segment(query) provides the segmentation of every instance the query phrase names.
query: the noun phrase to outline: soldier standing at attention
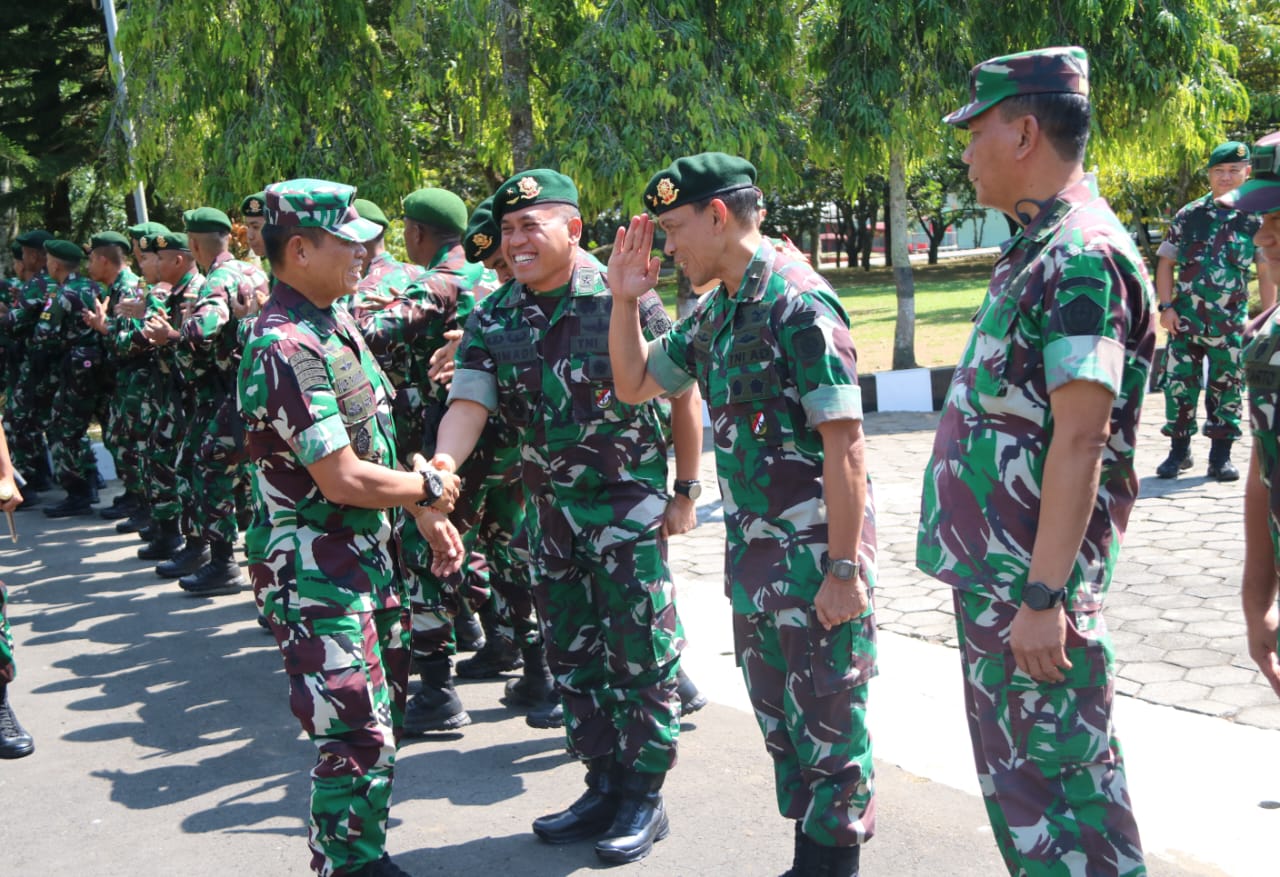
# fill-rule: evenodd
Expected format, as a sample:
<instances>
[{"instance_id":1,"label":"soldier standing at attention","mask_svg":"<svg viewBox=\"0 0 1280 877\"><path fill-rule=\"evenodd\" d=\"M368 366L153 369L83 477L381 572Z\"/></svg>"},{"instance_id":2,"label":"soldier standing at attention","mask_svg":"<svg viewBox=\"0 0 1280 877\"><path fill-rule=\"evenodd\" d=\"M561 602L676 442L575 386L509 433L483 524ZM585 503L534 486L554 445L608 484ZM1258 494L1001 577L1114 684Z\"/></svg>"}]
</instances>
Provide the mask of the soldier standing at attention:
<instances>
[{"instance_id":1,"label":"soldier standing at attention","mask_svg":"<svg viewBox=\"0 0 1280 877\"><path fill-rule=\"evenodd\" d=\"M1204 360L1209 361L1203 434L1211 440L1207 477L1225 482L1238 480L1240 474L1230 458L1231 447L1241 434L1243 372L1241 362L1244 326L1247 318L1249 265L1256 260L1253 236L1260 224L1256 215L1218 205L1214 201L1244 183L1250 172L1250 155L1247 145L1232 140L1213 149L1207 167L1211 192L1185 205L1176 214L1158 250L1155 281L1160 323L1168 333L1165 375L1166 423L1161 432L1172 440L1170 453L1157 469L1157 477L1170 480L1194 464L1189 445L1195 431ZM1256 257L1262 308L1267 309L1276 302L1276 286L1263 256Z\"/></svg>"},{"instance_id":2,"label":"soldier standing at attention","mask_svg":"<svg viewBox=\"0 0 1280 877\"><path fill-rule=\"evenodd\" d=\"M1133 450L1154 346L1154 304L1150 280L1136 247L1082 166L1091 117L1087 55L1078 47L1044 49L991 59L972 68L969 103L944 119L971 134L963 155L980 204L1001 210L1021 227L1004 246L944 404L924 480L916 560L919 568L953 587L967 714L980 784L997 844L1011 875L1144 875L1146 870L1111 712L1114 690L1114 651L1101 611L1137 489Z\"/></svg>"},{"instance_id":3,"label":"soldier standing at attention","mask_svg":"<svg viewBox=\"0 0 1280 877\"><path fill-rule=\"evenodd\" d=\"M727 534L726 589L732 604L736 654L774 767L779 812L796 823L793 875L826 874L845 877L858 874L861 844L874 834L873 762L865 720L867 682L875 672L875 624L870 595L875 582L874 517L864 459L861 397L847 315L829 285L801 257L775 247L759 233L761 195L751 163L722 153L707 153L681 158L649 180L643 199L666 234L666 249L696 287L720 280L692 314L647 347L640 331L644 291L656 282L660 260L652 259L653 221L640 215L618 234L608 273L615 304L610 330L610 351L619 397L631 403L698 384L710 407Z\"/></svg>"},{"instance_id":4,"label":"soldier standing at attention","mask_svg":"<svg viewBox=\"0 0 1280 877\"><path fill-rule=\"evenodd\" d=\"M48 426L56 383L53 363L41 344L33 339L45 313L51 313L57 285L47 272L47 254L42 244L54 237L46 231L38 228L18 236L17 240L23 249L23 261L29 278L20 291L17 302L5 314L6 327L18 349L19 364L16 379L5 401L6 427L12 434L12 464L27 480L20 510L30 510L40 504L39 491L50 489L54 485L48 468L45 431Z\"/></svg>"},{"instance_id":5,"label":"soldier standing at attention","mask_svg":"<svg viewBox=\"0 0 1280 877\"><path fill-rule=\"evenodd\" d=\"M673 600L673 584L666 561L666 517L671 501L680 512L680 533L693 525L693 504L685 497L667 500L667 412L656 404L630 405L616 399L606 340L612 299L598 263L578 247L582 226L575 183L553 170L537 169L516 174L498 189L493 202L504 254L516 278L480 302L467 325L432 463L452 472L471 454L493 414L517 431L521 450L533 593L542 627L546 656L562 700L569 751L586 766L588 791L568 809L534 820L533 831L547 843L565 843L604 835L595 845L597 856L613 864L644 858L669 829L660 789L675 761L680 712L675 682L683 636ZM646 328L656 336L671 326L659 297L651 291L641 302ZM671 418L700 417L696 392L673 399Z\"/></svg>"},{"instance_id":6,"label":"soldier standing at attention","mask_svg":"<svg viewBox=\"0 0 1280 877\"><path fill-rule=\"evenodd\" d=\"M408 594L399 558L397 507L451 509L459 481L416 460L417 472L395 470L395 430L390 407L391 388L348 316L334 302L355 292L361 273L365 242L382 231L356 214L351 186L301 178L268 186L263 237L276 280L269 300L257 318L239 372L239 401L266 519L255 522L252 537L266 548L250 569L255 593L279 646L289 679L291 708L319 750L312 778L310 837L313 870L324 876L394 877L405 874L384 852L394 763L401 730L409 664Z\"/></svg>"}]
</instances>

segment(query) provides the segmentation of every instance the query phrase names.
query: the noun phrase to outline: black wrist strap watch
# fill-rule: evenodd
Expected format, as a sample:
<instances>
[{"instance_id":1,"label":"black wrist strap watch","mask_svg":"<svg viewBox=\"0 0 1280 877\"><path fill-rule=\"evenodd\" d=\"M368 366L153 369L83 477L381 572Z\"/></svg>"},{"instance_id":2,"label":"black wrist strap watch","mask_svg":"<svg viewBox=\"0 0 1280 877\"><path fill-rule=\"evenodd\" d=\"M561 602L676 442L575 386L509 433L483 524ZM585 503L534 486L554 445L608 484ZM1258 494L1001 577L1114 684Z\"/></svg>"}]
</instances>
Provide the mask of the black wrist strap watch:
<instances>
[{"instance_id":1,"label":"black wrist strap watch","mask_svg":"<svg viewBox=\"0 0 1280 877\"><path fill-rule=\"evenodd\" d=\"M681 495L691 500L695 501L700 497L702 490L699 480L676 480L674 483L674 492Z\"/></svg>"},{"instance_id":2,"label":"black wrist strap watch","mask_svg":"<svg viewBox=\"0 0 1280 877\"><path fill-rule=\"evenodd\" d=\"M1026 584L1023 590L1022 602L1030 608L1039 611L1050 609L1060 605L1065 605L1067 593L1066 588L1051 589L1044 582L1032 581Z\"/></svg>"},{"instance_id":3,"label":"black wrist strap watch","mask_svg":"<svg viewBox=\"0 0 1280 877\"><path fill-rule=\"evenodd\" d=\"M431 469L420 470L423 482L424 498L418 501L417 505L421 507L431 507L443 496L444 486L443 480L439 473Z\"/></svg>"}]
</instances>

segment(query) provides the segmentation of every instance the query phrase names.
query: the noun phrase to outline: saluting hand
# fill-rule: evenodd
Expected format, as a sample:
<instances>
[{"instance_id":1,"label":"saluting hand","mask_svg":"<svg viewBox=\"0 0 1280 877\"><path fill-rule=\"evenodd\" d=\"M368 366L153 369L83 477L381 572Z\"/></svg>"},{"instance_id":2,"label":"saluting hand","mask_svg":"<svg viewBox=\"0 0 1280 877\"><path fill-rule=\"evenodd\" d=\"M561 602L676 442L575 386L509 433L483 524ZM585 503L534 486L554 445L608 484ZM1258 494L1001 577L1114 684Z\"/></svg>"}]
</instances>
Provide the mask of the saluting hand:
<instances>
[{"instance_id":1,"label":"saluting hand","mask_svg":"<svg viewBox=\"0 0 1280 877\"><path fill-rule=\"evenodd\" d=\"M633 302L653 288L658 280L661 261L652 255L654 231L654 224L647 214L633 216L628 228L618 228L613 250L608 263L608 284L614 297L624 301Z\"/></svg>"}]
</instances>

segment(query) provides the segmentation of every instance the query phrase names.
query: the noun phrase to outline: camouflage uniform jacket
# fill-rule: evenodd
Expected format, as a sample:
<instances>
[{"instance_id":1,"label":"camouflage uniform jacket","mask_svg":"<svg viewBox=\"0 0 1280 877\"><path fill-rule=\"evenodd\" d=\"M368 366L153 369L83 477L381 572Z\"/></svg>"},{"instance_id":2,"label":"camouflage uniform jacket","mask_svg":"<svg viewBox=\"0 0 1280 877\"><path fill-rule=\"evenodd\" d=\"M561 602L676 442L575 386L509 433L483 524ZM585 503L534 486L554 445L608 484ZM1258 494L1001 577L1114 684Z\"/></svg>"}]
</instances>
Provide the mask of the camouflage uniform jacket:
<instances>
[{"instance_id":1,"label":"camouflage uniform jacket","mask_svg":"<svg viewBox=\"0 0 1280 877\"><path fill-rule=\"evenodd\" d=\"M1269 520L1273 551L1280 567L1280 478L1276 477L1280 463L1280 361L1280 309L1273 307L1253 321L1249 328L1243 358L1248 388L1250 419L1262 482L1266 486L1269 497Z\"/></svg>"},{"instance_id":2,"label":"camouflage uniform jacket","mask_svg":"<svg viewBox=\"0 0 1280 877\"><path fill-rule=\"evenodd\" d=\"M15 306L10 310L7 319L12 337L22 340L30 339L52 301L57 297L57 285L46 271L42 270L20 288Z\"/></svg>"},{"instance_id":3,"label":"camouflage uniform jacket","mask_svg":"<svg viewBox=\"0 0 1280 877\"><path fill-rule=\"evenodd\" d=\"M182 323L181 332L192 354L190 365L195 378L201 378L210 375L222 381L227 391L231 391L240 359L240 346L230 303L239 294L249 296L267 288L267 278L262 269L250 263L234 259L228 251L215 256L190 316Z\"/></svg>"},{"instance_id":4,"label":"camouflage uniform jacket","mask_svg":"<svg viewBox=\"0 0 1280 877\"><path fill-rule=\"evenodd\" d=\"M324 497L305 467L347 446L362 460L385 466L394 465L395 432L390 409L391 388L350 319L340 308L319 309L288 284L277 281L255 325L241 362L238 384L240 413L246 428L246 440L265 514L256 517L245 542L263 546L253 581L270 583L258 595L268 616L283 623L360 613L407 604L407 594L399 562L399 512L395 509L367 509L335 504Z\"/></svg>"},{"instance_id":5,"label":"camouflage uniform jacket","mask_svg":"<svg viewBox=\"0 0 1280 877\"><path fill-rule=\"evenodd\" d=\"M172 327L180 331L183 321L182 315L184 301L196 301L205 282L205 276L193 267L174 287L163 283L157 284L148 300L147 317L164 316ZM192 355L188 342L182 337L157 348L157 363L162 374L175 374L186 378L190 373ZM148 343L144 336L143 343Z\"/></svg>"},{"instance_id":6,"label":"camouflage uniform jacket","mask_svg":"<svg viewBox=\"0 0 1280 877\"><path fill-rule=\"evenodd\" d=\"M418 265L399 261L388 252L384 251L373 258L354 295L344 301L343 305L353 314L361 313L364 299L369 296L388 297L398 298L404 295L409 285L426 273L426 269Z\"/></svg>"},{"instance_id":7,"label":"camouflage uniform jacket","mask_svg":"<svg viewBox=\"0 0 1280 877\"><path fill-rule=\"evenodd\" d=\"M1217 206L1211 193L1186 205L1177 212L1158 250L1158 256L1174 260L1175 265L1174 310L1192 335L1216 337L1242 332L1247 315L1248 276L1255 249L1252 239L1261 224L1257 215Z\"/></svg>"},{"instance_id":8,"label":"camouflage uniform jacket","mask_svg":"<svg viewBox=\"0 0 1280 877\"><path fill-rule=\"evenodd\" d=\"M130 360L141 359L144 349L135 349L132 345L130 339L135 332L141 332L142 320L115 315L115 308L122 300L144 295L144 288L141 279L125 266L108 289L107 331L103 344L111 361L119 364Z\"/></svg>"},{"instance_id":9,"label":"camouflage uniform jacket","mask_svg":"<svg viewBox=\"0 0 1280 877\"><path fill-rule=\"evenodd\" d=\"M100 335L82 321L82 312L93 309L106 293L102 286L89 278L74 271L57 289L55 293L47 298L31 340L32 347L46 352L65 352L73 349L84 352L91 350L97 353L101 351Z\"/></svg>"},{"instance_id":10,"label":"camouflage uniform jacket","mask_svg":"<svg viewBox=\"0 0 1280 877\"><path fill-rule=\"evenodd\" d=\"M528 517L530 549L546 557L570 558L575 547L596 554L654 533L665 510L669 411L659 404L627 405L616 400L608 351L608 330L612 299L599 263L580 250L565 294L540 297L515 280L485 298L471 314L457 357L457 368L449 393L449 403L462 399L479 403L515 431L522 456L522 475L526 496L536 513ZM651 292L641 302L646 333L658 336L671 325L658 295ZM539 301L556 300L549 317Z\"/></svg>"},{"instance_id":11,"label":"camouflage uniform jacket","mask_svg":"<svg viewBox=\"0 0 1280 877\"><path fill-rule=\"evenodd\" d=\"M1075 380L1095 381L1114 394L1110 434L1103 452L1097 498L1074 566L1067 581L1071 607L1077 611L1097 610L1109 583L1139 484L1134 471L1134 450L1146 379L1155 345L1153 291L1147 271L1128 234L1099 193L1091 175L1061 192L1034 221L1005 244L945 401L925 474L916 564L927 573L959 589L983 593L996 600L1020 603L1039 520L1044 463L1054 428L1050 393Z\"/></svg>"},{"instance_id":12,"label":"camouflage uniform jacket","mask_svg":"<svg viewBox=\"0 0 1280 877\"><path fill-rule=\"evenodd\" d=\"M695 311L649 349L649 370L667 391L683 391L695 378L711 413L718 477L725 506L726 544L726 591L737 613L810 607L824 577L820 563L828 545L827 511L823 493L823 444L817 426L834 419L862 419L861 394L856 375L856 355L846 313L829 285L806 261L766 240L758 248L735 295L722 285L703 298ZM859 555L868 585L875 582L875 531L873 502L868 491Z\"/></svg>"}]
</instances>

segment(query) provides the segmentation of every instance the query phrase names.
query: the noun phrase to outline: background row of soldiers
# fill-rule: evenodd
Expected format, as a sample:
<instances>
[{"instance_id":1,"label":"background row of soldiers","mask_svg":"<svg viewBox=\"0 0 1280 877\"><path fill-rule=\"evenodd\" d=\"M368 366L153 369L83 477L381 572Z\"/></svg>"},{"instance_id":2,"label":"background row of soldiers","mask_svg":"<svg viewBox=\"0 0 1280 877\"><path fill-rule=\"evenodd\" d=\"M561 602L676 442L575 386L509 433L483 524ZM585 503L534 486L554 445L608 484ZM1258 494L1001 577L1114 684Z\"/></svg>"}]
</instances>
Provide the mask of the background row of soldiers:
<instances>
[{"instance_id":1,"label":"background row of soldiers","mask_svg":"<svg viewBox=\"0 0 1280 877\"><path fill-rule=\"evenodd\" d=\"M231 254L232 221L216 207L187 210L182 233L152 222L94 235L87 249L38 229L17 237L13 249L17 277L4 281L5 422L16 468L25 478L23 510L41 506L51 518L93 514L101 481L88 436L92 420L99 424L125 492L99 514L145 540L137 555L189 594L207 597L240 593L247 585L236 556L238 531L247 529L258 506L234 390L242 349L258 310L269 295L271 279L261 266ZM452 731L471 722L453 686L452 656L458 648L479 651L456 671L473 679L524 669L507 687L508 704L529 711L529 725L559 727L564 716L544 655L528 582L518 448L494 420L471 468L488 474L455 513L470 556L462 572L445 580L432 574L430 549L410 520L403 533L405 562L412 585L414 659L423 684L407 707L406 732ZM396 390L395 413L400 459L433 451L435 429L443 415L454 344L476 300L510 278L488 201L470 215L458 195L427 187L403 200L405 263L387 251L383 237L371 242L358 293L340 304L352 315ZM261 260L265 194L245 197L239 206L249 249ZM386 229L390 223L380 207L362 198L355 203L360 215ZM682 676L685 705L701 706L695 687ZM40 494L58 485L66 491L65 499L50 505ZM264 549L247 538L244 548L250 562Z\"/></svg>"}]
</instances>

